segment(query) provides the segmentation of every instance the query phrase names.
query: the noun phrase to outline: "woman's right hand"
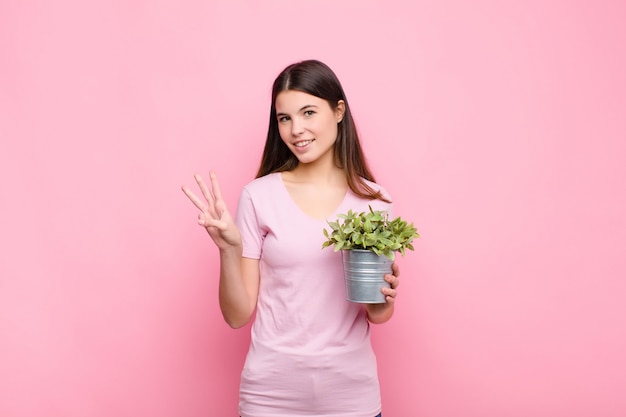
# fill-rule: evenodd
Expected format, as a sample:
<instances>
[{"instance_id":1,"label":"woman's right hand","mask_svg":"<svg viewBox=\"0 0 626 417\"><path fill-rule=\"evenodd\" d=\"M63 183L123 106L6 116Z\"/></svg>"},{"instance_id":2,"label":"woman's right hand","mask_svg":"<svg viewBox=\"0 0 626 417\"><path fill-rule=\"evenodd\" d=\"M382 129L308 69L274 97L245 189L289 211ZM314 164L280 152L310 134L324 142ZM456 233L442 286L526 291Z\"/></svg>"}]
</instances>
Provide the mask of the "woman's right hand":
<instances>
[{"instance_id":1,"label":"woman's right hand","mask_svg":"<svg viewBox=\"0 0 626 417\"><path fill-rule=\"evenodd\" d=\"M209 188L200 175L196 173L194 177L204 197L204 200L198 197L185 186L182 186L182 190L196 207L201 211L198 217L198 223L205 228L217 246L221 250L241 246L241 235L230 214L222 197L215 172L210 171L211 188Z\"/></svg>"}]
</instances>

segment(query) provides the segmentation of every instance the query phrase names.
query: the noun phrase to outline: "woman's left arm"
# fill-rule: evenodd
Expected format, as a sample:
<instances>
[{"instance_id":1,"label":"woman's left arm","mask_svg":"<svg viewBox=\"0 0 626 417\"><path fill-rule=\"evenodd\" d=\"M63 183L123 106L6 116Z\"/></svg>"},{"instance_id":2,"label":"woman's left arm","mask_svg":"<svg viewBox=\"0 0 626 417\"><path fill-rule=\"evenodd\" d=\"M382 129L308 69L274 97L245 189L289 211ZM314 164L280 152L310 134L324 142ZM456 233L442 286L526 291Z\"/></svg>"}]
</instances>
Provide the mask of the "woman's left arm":
<instances>
[{"instance_id":1,"label":"woman's left arm","mask_svg":"<svg viewBox=\"0 0 626 417\"><path fill-rule=\"evenodd\" d=\"M384 287L380 290L385 296L386 303L374 304L366 304L367 316L368 320L372 323L379 324L387 321L393 316L395 299L397 295L397 288L399 284L399 275L400 273L399 268L395 262L392 266L392 274L385 275L384 279L390 284L391 288Z\"/></svg>"}]
</instances>

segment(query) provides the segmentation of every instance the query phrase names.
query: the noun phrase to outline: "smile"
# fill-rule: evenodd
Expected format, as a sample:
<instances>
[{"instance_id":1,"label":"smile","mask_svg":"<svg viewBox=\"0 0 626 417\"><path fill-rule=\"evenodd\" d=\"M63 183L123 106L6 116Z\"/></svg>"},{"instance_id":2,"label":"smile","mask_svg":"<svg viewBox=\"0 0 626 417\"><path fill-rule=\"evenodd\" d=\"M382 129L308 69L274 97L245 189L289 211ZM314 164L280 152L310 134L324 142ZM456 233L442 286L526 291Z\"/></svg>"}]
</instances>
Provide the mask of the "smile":
<instances>
[{"instance_id":1,"label":"smile","mask_svg":"<svg viewBox=\"0 0 626 417\"><path fill-rule=\"evenodd\" d=\"M297 147L304 147L308 145L314 141L314 139L310 140L295 142L293 145Z\"/></svg>"}]
</instances>

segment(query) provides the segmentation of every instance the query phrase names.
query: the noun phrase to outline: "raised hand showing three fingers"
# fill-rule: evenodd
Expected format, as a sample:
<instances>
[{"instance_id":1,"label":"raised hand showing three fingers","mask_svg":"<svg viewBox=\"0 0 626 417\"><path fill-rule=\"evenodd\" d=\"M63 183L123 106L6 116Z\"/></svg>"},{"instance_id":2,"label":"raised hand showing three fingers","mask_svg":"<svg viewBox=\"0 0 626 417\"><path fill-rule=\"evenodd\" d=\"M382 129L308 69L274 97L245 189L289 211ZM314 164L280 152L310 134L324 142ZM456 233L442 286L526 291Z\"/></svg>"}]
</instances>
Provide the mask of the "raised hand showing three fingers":
<instances>
[{"instance_id":1,"label":"raised hand showing three fingers","mask_svg":"<svg viewBox=\"0 0 626 417\"><path fill-rule=\"evenodd\" d=\"M234 222L222 197L216 174L211 171L210 176L211 187L210 189L199 174L195 174L194 177L202 193L204 200L197 196L185 186L182 186L182 190L196 207L201 211L198 217L198 223L205 228L219 249L227 249L227 248L241 245L241 237L238 229Z\"/></svg>"}]
</instances>

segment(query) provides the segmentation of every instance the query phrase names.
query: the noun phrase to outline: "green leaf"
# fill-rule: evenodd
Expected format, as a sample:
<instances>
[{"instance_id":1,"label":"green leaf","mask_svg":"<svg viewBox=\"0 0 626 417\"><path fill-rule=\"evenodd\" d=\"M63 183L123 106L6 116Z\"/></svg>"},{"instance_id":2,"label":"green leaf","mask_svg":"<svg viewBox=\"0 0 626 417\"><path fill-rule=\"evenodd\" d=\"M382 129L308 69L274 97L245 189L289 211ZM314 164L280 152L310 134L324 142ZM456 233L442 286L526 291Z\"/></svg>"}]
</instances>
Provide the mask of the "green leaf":
<instances>
[{"instance_id":1,"label":"green leaf","mask_svg":"<svg viewBox=\"0 0 626 417\"><path fill-rule=\"evenodd\" d=\"M338 230L340 227L338 222L328 222L329 226L334 230Z\"/></svg>"},{"instance_id":2,"label":"green leaf","mask_svg":"<svg viewBox=\"0 0 626 417\"><path fill-rule=\"evenodd\" d=\"M389 213L382 210L374 210L370 204L366 212L355 212L350 210L345 214L336 215L339 220L328 222L330 229L323 229L325 240L322 244L322 248L333 245L335 251L359 248L371 250L378 255L382 254L393 260L397 251L404 255L407 249L414 250L412 240L420 237L413 223L409 224L400 217L389 219Z\"/></svg>"}]
</instances>

